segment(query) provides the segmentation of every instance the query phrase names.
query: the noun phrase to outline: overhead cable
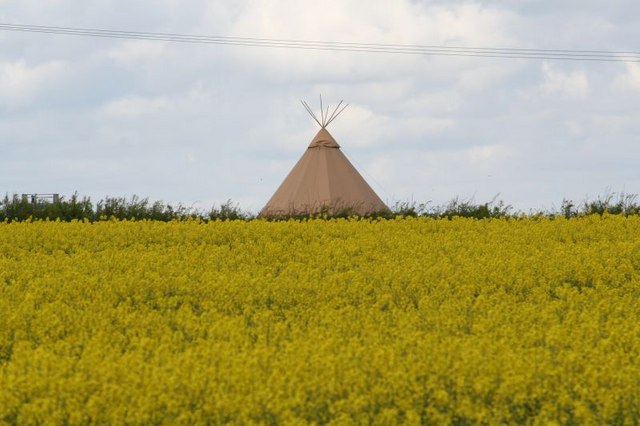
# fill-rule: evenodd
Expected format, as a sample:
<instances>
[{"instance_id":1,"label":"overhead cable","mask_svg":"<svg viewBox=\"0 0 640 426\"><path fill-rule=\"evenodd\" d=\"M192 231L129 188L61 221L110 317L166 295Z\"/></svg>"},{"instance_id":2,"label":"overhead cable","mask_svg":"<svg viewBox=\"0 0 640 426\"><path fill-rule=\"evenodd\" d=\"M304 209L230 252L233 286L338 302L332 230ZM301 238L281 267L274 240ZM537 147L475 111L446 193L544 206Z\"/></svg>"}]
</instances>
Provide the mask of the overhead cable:
<instances>
[{"instance_id":1,"label":"overhead cable","mask_svg":"<svg viewBox=\"0 0 640 426\"><path fill-rule=\"evenodd\" d=\"M640 52L596 50L544 49L520 48L476 47L404 44L367 43L325 41L226 36L210 36L168 33L110 30L102 29L48 26L0 23L0 30L60 35L66 35L137 40L145 40L186 43L257 47L269 48L356 52L393 54L443 56L480 57L522 59L536 59L613 62L640 62Z\"/></svg>"}]
</instances>

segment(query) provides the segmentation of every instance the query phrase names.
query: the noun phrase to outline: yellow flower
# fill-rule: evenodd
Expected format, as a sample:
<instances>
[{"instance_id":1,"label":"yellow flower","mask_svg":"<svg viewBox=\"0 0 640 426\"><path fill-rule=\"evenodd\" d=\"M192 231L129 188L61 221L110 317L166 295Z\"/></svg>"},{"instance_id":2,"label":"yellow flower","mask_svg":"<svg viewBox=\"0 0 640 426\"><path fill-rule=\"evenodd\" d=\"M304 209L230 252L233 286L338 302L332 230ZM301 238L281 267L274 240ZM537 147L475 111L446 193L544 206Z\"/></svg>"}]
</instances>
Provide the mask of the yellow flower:
<instances>
[{"instance_id":1,"label":"yellow flower","mask_svg":"<svg viewBox=\"0 0 640 426\"><path fill-rule=\"evenodd\" d=\"M276 222L261 221L169 222L137 221L0 223L0 424L56 423L299 424L408 424L472 422L495 424L636 423L640 397L640 339L640 218L606 215L574 218L466 219L321 220Z\"/></svg>"}]
</instances>

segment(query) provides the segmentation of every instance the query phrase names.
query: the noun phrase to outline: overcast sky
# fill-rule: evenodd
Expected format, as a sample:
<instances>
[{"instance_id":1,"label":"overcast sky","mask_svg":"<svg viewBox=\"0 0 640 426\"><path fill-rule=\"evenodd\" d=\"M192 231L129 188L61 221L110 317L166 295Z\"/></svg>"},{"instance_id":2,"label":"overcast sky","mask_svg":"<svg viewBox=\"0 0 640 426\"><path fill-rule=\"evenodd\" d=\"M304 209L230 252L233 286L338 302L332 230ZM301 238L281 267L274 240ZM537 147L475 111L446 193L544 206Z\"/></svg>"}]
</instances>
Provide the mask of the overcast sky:
<instances>
[{"instance_id":1,"label":"overcast sky","mask_svg":"<svg viewBox=\"0 0 640 426\"><path fill-rule=\"evenodd\" d=\"M250 211L260 210L302 154L319 128L298 103L303 98L318 109L318 94L333 105L343 98L351 106L328 128L353 163L383 200L389 203L411 200L441 204L457 196L483 202L497 196L521 210L558 208L564 197L580 201L610 192L640 193L640 63L616 63L426 56L260 48L108 39L0 31L0 193L58 192L67 195L75 192L93 197L139 195L154 200L206 207L231 199ZM176 0L0 0L0 23L10 23L172 33L371 43L628 51L640 51L640 4L635 1L568 0L564 1L507 0L491 2L392 0L192 0L187 2Z\"/></svg>"}]
</instances>

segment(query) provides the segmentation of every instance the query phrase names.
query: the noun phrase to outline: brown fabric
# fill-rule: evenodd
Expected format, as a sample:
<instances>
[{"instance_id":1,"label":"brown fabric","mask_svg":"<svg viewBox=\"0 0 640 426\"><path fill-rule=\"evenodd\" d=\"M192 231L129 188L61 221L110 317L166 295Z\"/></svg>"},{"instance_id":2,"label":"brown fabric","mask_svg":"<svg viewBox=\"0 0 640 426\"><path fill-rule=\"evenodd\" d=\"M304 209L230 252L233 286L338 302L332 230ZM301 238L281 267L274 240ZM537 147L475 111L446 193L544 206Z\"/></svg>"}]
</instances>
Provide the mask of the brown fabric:
<instances>
[{"instance_id":1,"label":"brown fabric","mask_svg":"<svg viewBox=\"0 0 640 426\"><path fill-rule=\"evenodd\" d=\"M321 146L335 148L339 148L340 146L326 129L327 128L321 128L311 142L309 148Z\"/></svg>"},{"instance_id":2,"label":"brown fabric","mask_svg":"<svg viewBox=\"0 0 640 426\"><path fill-rule=\"evenodd\" d=\"M322 212L335 213L346 210L359 214L364 214L381 211L389 210L341 151L338 144L326 129L322 128L314 138L308 148L260 213L260 216L275 216L293 214L304 214Z\"/></svg>"}]
</instances>

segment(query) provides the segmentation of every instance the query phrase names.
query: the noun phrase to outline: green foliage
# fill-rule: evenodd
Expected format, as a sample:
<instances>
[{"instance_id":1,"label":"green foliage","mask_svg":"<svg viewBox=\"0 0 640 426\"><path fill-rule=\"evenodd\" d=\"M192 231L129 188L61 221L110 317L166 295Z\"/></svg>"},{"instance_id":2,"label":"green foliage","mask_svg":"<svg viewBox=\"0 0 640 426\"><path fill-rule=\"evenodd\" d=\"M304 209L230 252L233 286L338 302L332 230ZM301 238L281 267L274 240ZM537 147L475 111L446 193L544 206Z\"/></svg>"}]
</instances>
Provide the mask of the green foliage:
<instances>
[{"instance_id":1,"label":"green foliage","mask_svg":"<svg viewBox=\"0 0 640 426\"><path fill-rule=\"evenodd\" d=\"M58 219L62 221L81 220L86 219L93 220L94 216L94 212L89 198L86 197L80 198L76 192L66 201L63 196L57 203L37 199L35 203L25 199L20 198L15 194L10 198L7 194L0 203L0 221L19 221L45 219L54 220Z\"/></svg>"},{"instance_id":2,"label":"green foliage","mask_svg":"<svg viewBox=\"0 0 640 426\"><path fill-rule=\"evenodd\" d=\"M97 203L95 217L99 219L111 218L122 219L134 219L138 220L145 219L150 220L167 221L197 216L197 213L181 205L176 207L157 201L152 203L146 198L141 199L134 195L129 201L125 198L108 197Z\"/></svg>"},{"instance_id":3,"label":"green foliage","mask_svg":"<svg viewBox=\"0 0 640 426\"><path fill-rule=\"evenodd\" d=\"M241 210L238 204L233 204L231 200L228 200L219 207L217 207L214 205L205 217L210 220L244 220L251 219L252 215Z\"/></svg>"},{"instance_id":4,"label":"green foliage","mask_svg":"<svg viewBox=\"0 0 640 426\"><path fill-rule=\"evenodd\" d=\"M640 205L637 201L637 194L630 194L620 193L617 201L614 201L615 193L609 193L603 197L599 197L594 201L585 201L584 206L584 210L586 214L597 214L601 215L605 213L614 214L622 214L626 216L640 214Z\"/></svg>"},{"instance_id":5,"label":"green foliage","mask_svg":"<svg viewBox=\"0 0 640 426\"><path fill-rule=\"evenodd\" d=\"M637 200L638 194L628 194L623 192L619 193L616 201L616 194L609 192L603 196L599 196L594 200L587 199L581 204L577 204L570 200L563 200L561 205L560 212L556 213L564 216L568 218L576 217L582 215L587 215L596 214L601 215L606 214L619 214L627 216L636 215L640 215L640 205Z\"/></svg>"},{"instance_id":6,"label":"green foliage","mask_svg":"<svg viewBox=\"0 0 640 426\"><path fill-rule=\"evenodd\" d=\"M443 208L437 208L426 214L433 217L443 218L462 217L480 219L490 218L509 217L513 206L507 205L502 201L495 202L497 196L492 200L485 203L476 204L473 199L467 200L461 200L457 197L452 200Z\"/></svg>"},{"instance_id":7,"label":"green foliage","mask_svg":"<svg viewBox=\"0 0 640 426\"><path fill-rule=\"evenodd\" d=\"M252 220L257 217L229 200L219 206L213 206L208 212L180 205L175 206L158 201L152 202L147 198L141 198L135 195L128 199L124 197L107 197L94 205L88 197L81 197L76 193L67 199L63 196L56 202L38 199L35 203L31 200L8 194L0 201L0 221L59 220L63 221L82 220L95 221L115 219L120 220L152 220L161 221L182 220L197 218L207 221L214 220ZM609 193L604 196L578 203L565 199L558 210L534 212L527 214L513 211L513 207L495 197L490 202L478 203L473 199L463 200L457 197L442 206L431 206L430 201L425 203L407 202L396 202L390 209L365 215L364 219L391 219L397 217L422 217L445 218L461 217L480 219L508 217L539 216L553 217L562 216L569 218L594 214L640 215L640 203L636 194ZM358 216L354 209L346 208L325 208L316 213L283 215L265 219L274 221L285 220L306 220L314 218L347 218Z\"/></svg>"},{"instance_id":8,"label":"green foliage","mask_svg":"<svg viewBox=\"0 0 640 426\"><path fill-rule=\"evenodd\" d=\"M395 204L391 209L393 216L410 217L417 217L429 214L428 206L429 202L420 204L418 204L414 201L410 202L404 201L406 202L396 202Z\"/></svg>"},{"instance_id":9,"label":"green foliage","mask_svg":"<svg viewBox=\"0 0 640 426\"><path fill-rule=\"evenodd\" d=\"M461 200L458 196L443 206L429 206L430 202L419 204L415 202L397 202L391 210L391 217L421 217L446 218L461 217L481 219L514 216L511 212L512 208L510 205L506 205L503 201L496 201L497 195L493 200L483 203L476 203L473 199Z\"/></svg>"},{"instance_id":10,"label":"green foliage","mask_svg":"<svg viewBox=\"0 0 640 426\"><path fill-rule=\"evenodd\" d=\"M23 199L14 194L11 198L7 194L0 203L0 221L59 220L63 221L82 220L94 221L114 219L123 220L156 220L160 221L183 220L192 217L201 217L200 213L192 209L179 205L177 207L157 201L152 203L146 198L142 199L134 195L129 199L122 197L106 197L94 206L89 197L80 197L74 193L68 200L62 197L56 202L37 199L35 203L28 199Z\"/></svg>"}]
</instances>

